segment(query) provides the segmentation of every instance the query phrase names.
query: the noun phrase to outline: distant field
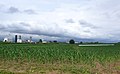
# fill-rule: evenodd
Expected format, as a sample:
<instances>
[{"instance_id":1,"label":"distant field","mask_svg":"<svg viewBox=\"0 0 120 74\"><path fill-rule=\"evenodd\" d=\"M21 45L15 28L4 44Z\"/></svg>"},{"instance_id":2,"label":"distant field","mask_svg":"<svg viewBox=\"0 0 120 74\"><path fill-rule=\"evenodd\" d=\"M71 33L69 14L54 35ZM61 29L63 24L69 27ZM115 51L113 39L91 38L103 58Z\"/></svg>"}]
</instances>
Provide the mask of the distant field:
<instances>
[{"instance_id":1,"label":"distant field","mask_svg":"<svg viewBox=\"0 0 120 74\"><path fill-rule=\"evenodd\" d=\"M114 44L79 44L79 46L114 46Z\"/></svg>"},{"instance_id":2,"label":"distant field","mask_svg":"<svg viewBox=\"0 0 120 74\"><path fill-rule=\"evenodd\" d=\"M60 43L58 44L50 43L52 44L2 44L1 42L0 47L0 74L120 74L120 44L116 44L113 46L95 46L97 47L91 46L87 46L87 47L75 45L65 44Z\"/></svg>"}]
</instances>

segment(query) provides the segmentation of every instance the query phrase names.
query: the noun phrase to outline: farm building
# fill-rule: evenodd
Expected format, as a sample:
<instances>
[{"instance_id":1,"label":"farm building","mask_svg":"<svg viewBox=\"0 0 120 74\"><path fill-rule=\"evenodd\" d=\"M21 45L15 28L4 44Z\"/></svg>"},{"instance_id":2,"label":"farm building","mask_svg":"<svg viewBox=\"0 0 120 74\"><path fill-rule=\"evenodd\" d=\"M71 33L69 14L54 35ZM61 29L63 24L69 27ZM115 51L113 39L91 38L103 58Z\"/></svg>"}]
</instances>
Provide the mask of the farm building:
<instances>
[{"instance_id":1,"label":"farm building","mask_svg":"<svg viewBox=\"0 0 120 74\"><path fill-rule=\"evenodd\" d=\"M5 37L3 40L3 42L12 42L12 38L10 37Z\"/></svg>"},{"instance_id":2,"label":"farm building","mask_svg":"<svg viewBox=\"0 0 120 74\"><path fill-rule=\"evenodd\" d=\"M4 42L9 42L9 39L8 38L4 38L3 41Z\"/></svg>"},{"instance_id":3,"label":"farm building","mask_svg":"<svg viewBox=\"0 0 120 74\"><path fill-rule=\"evenodd\" d=\"M16 34L15 36L15 43L22 43L21 35L20 34L18 39Z\"/></svg>"}]
</instances>

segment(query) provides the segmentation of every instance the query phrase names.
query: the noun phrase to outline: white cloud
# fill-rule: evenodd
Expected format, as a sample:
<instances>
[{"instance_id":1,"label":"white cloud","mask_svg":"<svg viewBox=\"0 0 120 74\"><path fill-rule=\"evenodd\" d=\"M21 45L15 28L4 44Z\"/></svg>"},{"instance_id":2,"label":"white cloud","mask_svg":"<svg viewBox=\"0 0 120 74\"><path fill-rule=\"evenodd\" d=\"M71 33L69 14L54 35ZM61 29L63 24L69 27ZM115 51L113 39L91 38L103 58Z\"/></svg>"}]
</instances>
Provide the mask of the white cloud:
<instances>
[{"instance_id":1,"label":"white cloud","mask_svg":"<svg viewBox=\"0 0 120 74\"><path fill-rule=\"evenodd\" d=\"M64 38L75 38L80 39L78 38L95 39L112 39L113 41L116 40L116 41L119 40L119 36L120 32L119 28L120 28L119 14L120 4L119 6L120 1L118 0L115 1L111 0L83 0L85 1L79 0L72 1L74 0L72 0L68 2L68 0L64 1L63 0L61 1L57 0L56 2L55 0L49 1L48 0L42 1L43 0L38 1L18 0L19 1L11 2L9 4L9 1L5 3L3 0L2 3L3 4L5 5L0 6L0 15L1 15L0 20L0 26L1 30L0 31L4 31L8 32L17 33L29 34L40 35L48 36L49 38L53 37ZM10 14L6 13L3 12L6 11L8 7L10 9L9 7L12 7L12 13L14 9L14 12L18 11L23 13ZM36 13L38 14L32 15L30 14ZM29 14L24 14L27 13ZM21 5L22 3L22 7Z\"/></svg>"}]
</instances>

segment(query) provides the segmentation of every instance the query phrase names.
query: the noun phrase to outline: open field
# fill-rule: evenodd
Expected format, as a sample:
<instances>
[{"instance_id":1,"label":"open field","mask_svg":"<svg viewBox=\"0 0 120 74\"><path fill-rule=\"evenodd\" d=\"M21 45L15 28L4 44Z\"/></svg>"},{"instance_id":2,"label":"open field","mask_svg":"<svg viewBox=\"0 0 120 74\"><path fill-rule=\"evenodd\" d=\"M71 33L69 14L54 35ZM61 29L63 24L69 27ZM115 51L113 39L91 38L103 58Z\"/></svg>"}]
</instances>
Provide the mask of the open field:
<instances>
[{"instance_id":1,"label":"open field","mask_svg":"<svg viewBox=\"0 0 120 74\"><path fill-rule=\"evenodd\" d=\"M113 46L99 46L93 47L95 46L90 46L84 47L76 45L64 44L61 43L57 44L52 43L50 44L2 44L1 42L0 47L0 74L120 74L120 44L116 44Z\"/></svg>"}]
</instances>

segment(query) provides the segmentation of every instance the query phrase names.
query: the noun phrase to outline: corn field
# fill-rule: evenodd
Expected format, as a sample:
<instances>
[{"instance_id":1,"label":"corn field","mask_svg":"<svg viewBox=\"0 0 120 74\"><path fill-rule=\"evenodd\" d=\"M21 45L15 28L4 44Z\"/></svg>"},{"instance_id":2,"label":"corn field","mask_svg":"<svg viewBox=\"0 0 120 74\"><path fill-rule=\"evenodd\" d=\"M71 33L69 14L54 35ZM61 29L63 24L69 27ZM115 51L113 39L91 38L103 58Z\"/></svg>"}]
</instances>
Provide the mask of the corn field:
<instances>
[{"instance_id":1,"label":"corn field","mask_svg":"<svg viewBox=\"0 0 120 74\"><path fill-rule=\"evenodd\" d=\"M113 46L101 46L91 47L93 46L89 47L84 47L80 46L80 47L77 45L64 44L60 43L62 44L0 44L0 60L9 61L21 61L26 60L28 62L38 62L40 64L56 64L54 63L61 64L69 64L73 65L84 64L92 64L96 62L96 61L102 63L107 62L111 62L120 61L120 45L118 44L117 44Z\"/></svg>"},{"instance_id":2,"label":"corn field","mask_svg":"<svg viewBox=\"0 0 120 74\"><path fill-rule=\"evenodd\" d=\"M6 60L23 60L34 61L38 61L42 63L56 63L54 62L63 63L77 63L84 62L88 63L87 62L99 61L103 62L101 61L110 61L119 60L120 58L120 47L116 45L117 46L105 46L101 47L103 46L97 47L78 47L77 45L61 44L40 44L36 45L32 44L1 44L0 47L0 58Z\"/></svg>"}]
</instances>

